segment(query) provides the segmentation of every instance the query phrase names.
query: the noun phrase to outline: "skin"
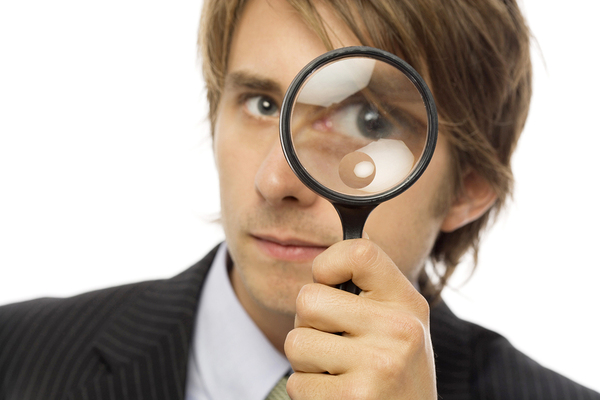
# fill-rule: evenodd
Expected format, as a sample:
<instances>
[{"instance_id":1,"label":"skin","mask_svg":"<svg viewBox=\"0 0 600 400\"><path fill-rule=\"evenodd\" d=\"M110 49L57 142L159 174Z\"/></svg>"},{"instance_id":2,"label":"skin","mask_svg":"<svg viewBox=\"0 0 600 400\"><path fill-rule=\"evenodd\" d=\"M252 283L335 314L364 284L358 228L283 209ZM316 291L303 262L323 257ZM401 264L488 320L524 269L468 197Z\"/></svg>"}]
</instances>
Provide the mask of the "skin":
<instances>
[{"instance_id":1,"label":"skin","mask_svg":"<svg viewBox=\"0 0 600 400\"><path fill-rule=\"evenodd\" d=\"M447 142L441 134L431 165L417 183L402 195L379 206L371 215L364 229L369 238L342 242L341 223L331 204L308 189L297 179L285 161L278 139L278 109L285 91L298 71L308 62L327 50L322 42L301 20L286 2L281 0L251 0L246 6L234 34L230 52L225 86L215 126L214 146L221 191L222 220L233 265L230 277L236 294L244 308L275 347L286 354L295 372L288 381L287 390L293 399L334 399L371 398L436 399L434 360L429 332L429 306L413 285L440 230L451 231L478 217L492 204L494 198L481 180L471 179L482 187L464 190L466 194L449 205L450 155ZM343 24L322 8L321 13L330 28L335 47L361 44ZM336 285L351 279L364 291L358 296L333 289Z\"/></svg>"}]
</instances>

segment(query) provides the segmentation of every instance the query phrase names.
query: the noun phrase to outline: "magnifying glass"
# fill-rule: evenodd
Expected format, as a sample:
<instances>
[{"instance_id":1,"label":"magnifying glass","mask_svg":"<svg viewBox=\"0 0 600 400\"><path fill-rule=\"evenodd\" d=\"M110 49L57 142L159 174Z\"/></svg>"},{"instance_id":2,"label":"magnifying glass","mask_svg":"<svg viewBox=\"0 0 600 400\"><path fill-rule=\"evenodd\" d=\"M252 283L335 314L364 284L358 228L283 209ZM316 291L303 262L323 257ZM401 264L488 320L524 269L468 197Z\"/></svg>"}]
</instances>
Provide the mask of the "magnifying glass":
<instances>
[{"instance_id":1,"label":"magnifying glass","mask_svg":"<svg viewBox=\"0 0 600 400\"><path fill-rule=\"evenodd\" d=\"M364 226L369 215L376 206L399 195L415 183L425 170L431 159L436 145L438 124L436 109L432 94L421 76L407 63L395 55L375 48L360 46L336 49L319 56L302 69L289 86L283 101L280 116L280 138L284 154L292 170L306 186L332 203L341 219L344 240L361 238ZM349 280L338 288L357 294L361 290Z\"/></svg>"}]
</instances>

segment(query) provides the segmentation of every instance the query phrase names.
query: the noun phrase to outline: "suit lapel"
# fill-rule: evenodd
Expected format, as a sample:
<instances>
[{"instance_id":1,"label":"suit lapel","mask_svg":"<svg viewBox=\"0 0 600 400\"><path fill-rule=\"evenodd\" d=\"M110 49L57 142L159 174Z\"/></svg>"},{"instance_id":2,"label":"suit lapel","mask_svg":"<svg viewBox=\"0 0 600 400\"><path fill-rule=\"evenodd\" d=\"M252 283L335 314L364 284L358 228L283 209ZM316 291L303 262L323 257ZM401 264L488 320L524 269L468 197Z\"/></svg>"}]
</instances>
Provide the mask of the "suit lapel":
<instances>
[{"instance_id":1,"label":"suit lapel","mask_svg":"<svg viewBox=\"0 0 600 400\"><path fill-rule=\"evenodd\" d=\"M146 289L134 297L97 337L93 348L103 365L94 378L83 387L72 392L67 398L73 400L83 399L90 400L184 400L189 348L201 289L207 273L216 253L216 247L203 260L172 279L147 283ZM436 360L438 391L447 400L468 399L472 353L469 343L472 335L471 325L458 319L442 301L431 309L431 332Z\"/></svg>"},{"instance_id":2,"label":"suit lapel","mask_svg":"<svg viewBox=\"0 0 600 400\"><path fill-rule=\"evenodd\" d=\"M94 349L103 363L104 369L86 386L72 393L68 399L111 400L139 399L148 400L182 400L184 396L189 347L201 288L216 252L215 248L201 261L181 274L169 280L151 282L146 289L134 298L95 340Z\"/></svg>"}]
</instances>

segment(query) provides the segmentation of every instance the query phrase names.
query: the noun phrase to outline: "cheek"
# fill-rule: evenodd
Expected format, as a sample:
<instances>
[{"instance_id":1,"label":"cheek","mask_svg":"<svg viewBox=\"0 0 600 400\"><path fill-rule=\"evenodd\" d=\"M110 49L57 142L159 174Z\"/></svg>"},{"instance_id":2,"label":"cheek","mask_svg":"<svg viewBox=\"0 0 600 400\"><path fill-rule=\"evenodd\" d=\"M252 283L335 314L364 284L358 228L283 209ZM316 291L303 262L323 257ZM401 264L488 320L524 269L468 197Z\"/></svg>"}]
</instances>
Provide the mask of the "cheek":
<instances>
[{"instance_id":1,"label":"cheek","mask_svg":"<svg viewBox=\"0 0 600 400\"><path fill-rule=\"evenodd\" d=\"M227 226L228 222L237 223L238 215L243 212L242 208L248 203L249 195L253 189L254 178L252 174L254 170L250 164L252 160L249 153L249 147L239 141L236 126L227 115L220 115L215 125L214 150L216 167L218 172L221 208L221 217L223 224Z\"/></svg>"},{"instance_id":2,"label":"cheek","mask_svg":"<svg viewBox=\"0 0 600 400\"><path fill-rule=\"evenodd\" d=\"M222 111L218 117L215 126L214 149L216 166L218 173L222 196L245 196L248 190L253 188L254 174L258 167L258 159L256 149L249 143L244 142L244 138L249 133L244 131L244 127L238 116L231 112Z\"/></svg>"},{"instance_id":3,"label":"cheek","mask_svg":"<svg viewBox=\"0 0 600 400\"><path fill-rule=\"evenodd\" d=\"M381 205L374 210L368 221L365 229L370 238L384 250L409 279L414 279L430 252L438 232L441 223L440 218L435 218L430 211L429 202L422 198L416 199L407 192Z\"/></svg>"}]
</instances>

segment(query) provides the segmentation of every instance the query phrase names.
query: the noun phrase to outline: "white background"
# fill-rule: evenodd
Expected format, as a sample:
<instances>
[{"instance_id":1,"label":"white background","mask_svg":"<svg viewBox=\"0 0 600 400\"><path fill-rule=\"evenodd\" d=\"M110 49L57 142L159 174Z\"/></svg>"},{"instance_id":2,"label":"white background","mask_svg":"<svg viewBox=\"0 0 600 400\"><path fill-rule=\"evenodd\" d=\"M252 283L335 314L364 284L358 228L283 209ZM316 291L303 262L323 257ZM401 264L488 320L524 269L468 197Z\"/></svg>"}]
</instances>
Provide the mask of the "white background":
<instances>
[{"instance_id":1,"label":"white background","mask_svg":"<svg viewBox=\"0 0 600 400\"><path fill-rule=\"evenodd\" d=\"M214 221L219 209L216 178L205 116L203 87L196 62L195 43L200 1L65 1L0 0L0 304L43 296L64 296L121 283L172 276L198 260L224 236ZM445 297L457 314L500 332L537 361L600 391L600 333L598 314L600 286L598 185L600 85L598 70L600 34L598 1L525 0L524 9L540 47L534 50L535 92L530 118L513 163L517 182L515 201L484 241L478 270L466 286L457 278Z\"/></svg>"}]
</instances>

